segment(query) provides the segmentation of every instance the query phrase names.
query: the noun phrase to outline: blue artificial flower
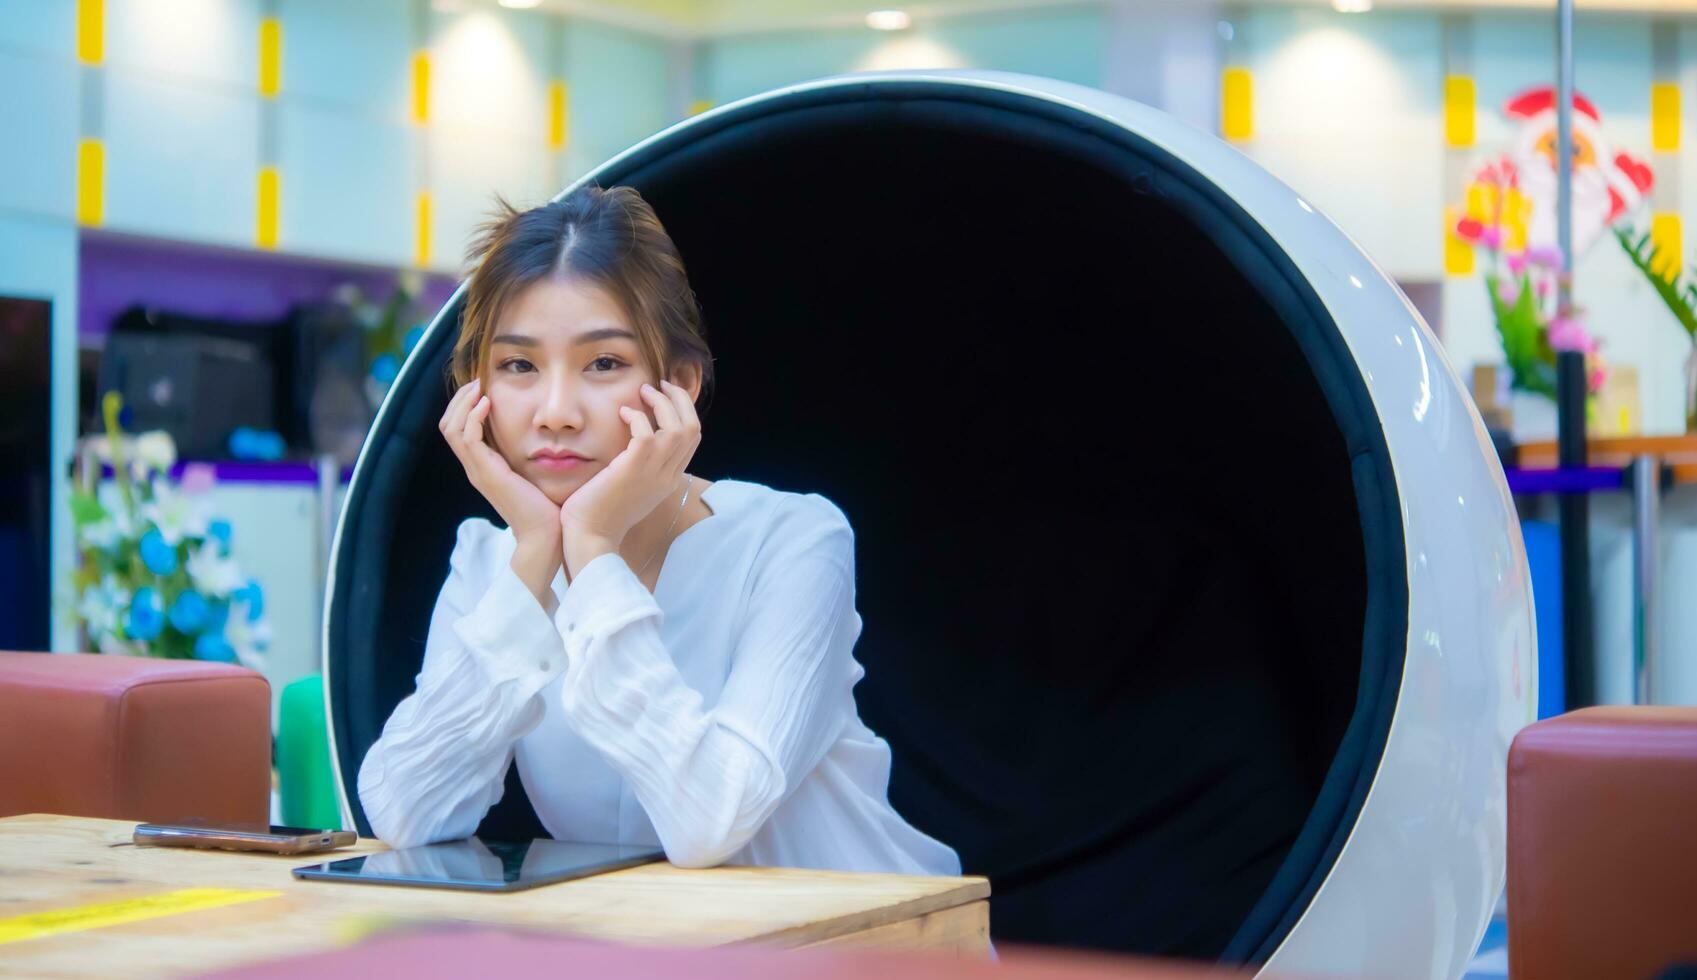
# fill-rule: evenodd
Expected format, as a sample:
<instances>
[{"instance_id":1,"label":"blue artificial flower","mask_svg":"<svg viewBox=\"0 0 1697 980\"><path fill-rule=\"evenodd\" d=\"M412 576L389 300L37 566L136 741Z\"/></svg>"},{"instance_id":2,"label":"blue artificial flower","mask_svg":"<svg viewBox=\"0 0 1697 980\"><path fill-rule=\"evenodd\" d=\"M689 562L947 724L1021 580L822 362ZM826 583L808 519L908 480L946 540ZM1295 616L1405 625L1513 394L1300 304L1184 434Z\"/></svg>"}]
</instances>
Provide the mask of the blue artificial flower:
<instances>
[{"instance_id":1,"label":"blue artificial flower","mask_svg":"<svg viewBox=\"0 0 1697 980\"><path fill-rule=\"evenodd\" d=\"M227 602L212 602L209 607L203 626L204 632L211 635L222 635L228 620L229 606Z\"/></svg>"},{"instance_id":2,"label":"blue artificial flower","mask_svg":"<svg viewBox=\"0 0 1697 980\"><path fill-rule=\"evenodd\" d=\"M208 526L208 535L220 542L223 547L222 551L227 552L230 543L232 528L229 520L219 519L211 522Z\"/></svg>"},{"instance_id":3,"label":"blue artificial flower","mask_svg":"<svg viewBox=\"0 0 1697 980\"><path fill-rule=\"evenodd\" d=\"M392 353L385 353L379 355L373 360L370 373L373 378L381 384L390 384L397 377L400 366L399 358Z\"/></svg>"},{"instance_id":4,"label":"blue artificial flower","mask_svg":"<svg viewBox=\"0 0 1697 980\"><path fill-rule=\"evenodd\" d=\"M139 541L139 552L144 565L156 575L169 575L177 569L177 556L175 548L166 543L159 530L155 528L148 531Z\"/></svg>"},{"instance_id":5,"label":"blue artificial flower","mask_svg":"<svg viewBox=\"0 0 1697 980\"><path fill-rule=\"evenodd\" d=\"M178 631L186 635L191 635L198 631L205 624L209 610L209 605L201 594L192 590L185 590L172 605L169 615L170 622Z\"/></svg>"},{"instance_id":6,"label":"blue artificial flower","mask_svg":"<svg viewBox=\"0 0 1697 980\"><path fill-rule=\"evenodd\" d=\"M281 435L275 431L258 429L245 426L238 426L231 432L227 443L230 454L237 459L275 461L284 457L286 450L286 444Z\"/></svg>"},{"instance_id":7,"label":"blue artificial flower","mask_svg":"<svg viewBox=\"0 0 1697 980\"><path fill-rule=\"evenodd\" d=\"M235 651L220 633L206 632L197 639L194 648L194 654L196 658L204 660L224 662L231 662L235 660Z\"/></svg>"},{"instance_id":8,"label":"blue artificial flower","mask_svg":"<svg viewBox=\"0 0 1697 980\"><path fill-rule=\"evenodd\" d=\"M422 322L408 330L403 339L403 353L409 354L423 336L428 323Z\"/></svg>"},{"instance_id":9,"label":"blue artificial flower","mask_svg":"<svg viewBox=\"0 0 1697 980\"><path fill-rule=\"evenodd\" d=\"M250 623L256 621L263 615L264 607L264 595L258 581L250 579L246 586L236 590L231 593L232 600L240 600L248 603L248 614L247 618Z\"/></svg>"},{"instance_id":10,"label":"blue artificial flower","mask_svg":"<svg viewBox=\"0 0 1697 980\"><path fill-rule=\"evenodd\" d=\"M151 641L159 635L165 623L163 603L157 591L150 587L142 587L136 591L132 599L126 626L126 633L130 638L143 641Z\"/></svg>"}]
</instances>

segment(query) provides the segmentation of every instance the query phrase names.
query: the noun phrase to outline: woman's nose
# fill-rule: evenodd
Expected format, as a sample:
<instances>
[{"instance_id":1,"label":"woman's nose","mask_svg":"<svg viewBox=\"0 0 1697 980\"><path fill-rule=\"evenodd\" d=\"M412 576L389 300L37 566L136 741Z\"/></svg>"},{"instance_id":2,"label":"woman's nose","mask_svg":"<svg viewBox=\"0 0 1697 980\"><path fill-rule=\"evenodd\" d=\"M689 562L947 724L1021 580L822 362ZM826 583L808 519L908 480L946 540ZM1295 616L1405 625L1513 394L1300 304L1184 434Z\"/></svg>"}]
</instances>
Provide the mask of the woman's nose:
<instances>
[{"instance_id":1,"label":"woman's nose","mask_svg":"<svg viewBox=\"0 0 1697 980\"><path fill-rule=\"evenodd\" d=\"M550 429L581 429L581 410L575 388L565 376L555 375L546 383L536 420L540 427Z\"/></svg>"}]
</instances>

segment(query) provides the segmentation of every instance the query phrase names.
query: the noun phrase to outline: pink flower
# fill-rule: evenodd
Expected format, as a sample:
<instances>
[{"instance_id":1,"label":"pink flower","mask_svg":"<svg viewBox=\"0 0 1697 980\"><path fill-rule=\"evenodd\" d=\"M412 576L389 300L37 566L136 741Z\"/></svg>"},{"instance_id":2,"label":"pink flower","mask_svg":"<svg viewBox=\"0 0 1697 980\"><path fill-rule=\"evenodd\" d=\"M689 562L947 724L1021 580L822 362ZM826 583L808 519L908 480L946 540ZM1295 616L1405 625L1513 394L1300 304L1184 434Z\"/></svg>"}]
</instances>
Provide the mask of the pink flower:
<instances>
[{"instance_id":1,"label":"pink flower","mask_svg":"<svg viewBox=\"0 0 1697 980\"><path fill-rule=\"evenodd\" d=\"M1502 241L1502 233L1500 227L1496 226L1492 226L1483 229L1480 236L1481 242L1488 248L1494 250L1500 248Z\"/></svg>"},{"instance_id":2,"label":"pink flower","mask_svg":"<svg viewBox=\"0 0 1697 980\"><path fill-rule=\"evenodd\" d=\"M1507 266L1514 275L1519 276L1526 267L1526 257L1522 254L1507 256Z\"/></svg>"},{"instance_id":3,"label":"pink flower","mask_svg":"<svg viewBox=\"0 0 1697 980\"><path fill-rule=\"evenodd\" d=\"M1539 279L1535 285L1535 291L1537 296L1541 298L1548 295L1552 287L1551 281L1547 279Z\"/></svg>"},{"instance_id":4,"label":"pink flower","mask_svg":"<svg viewBox=\"0 0 1697 980\"><path fill-rule=\"evenodd\" d=\"M1588 387L1591 392L1599 392L1603 386L1606 379L1606 370L1603 366L1599 365L1592 368L1588 377Z\"/></svg>"},{"instance_id":5,"label":"pink flower","mask_svg":"<svg viewBox=\"0 0 1697 980\"><path fill-rule=\"evenodd\" d=\"M1520 294L1520 286L1518 280L1500 280L1497 289L1500 302L1505 306L1514 306L1518 301Z\"/></svg>"},{"instance_id":6,"label":"pink flower","mask_svg":"<svg viewBox=\"0 0 1697 980\"><path fill-rule=\"evenodd\" d=\"M1535 265L1553 269L1560 269L1563 265L1562 254L1558 248L1551 246L1544 245L1529 248L1525 254L1526 260Z\"/></svg>"},{"instance_id":7,"label":"pink flower","mask_svg":"<svg viewBox=\"0 0 1697 980\"><path fill-rule=\"evenodd\" d=\"M194 494L201 493L211 489L216 483L216 472L214 467L205 463L188 463L184 467L181 479L181 487L184 493Z\"/></svg>"},{"instance_id":8,"label":"pink flower","mask_svg":"<svg viewBox=\"0 0 1697 980\"><path fill-rule=\"evenodd\" d=\"M1558 351L1576 351L1588 353L1596 351L1596 344L1577 317L1569 316L1558 316L1552 319L1548 327L1548 337L1551 347Z\"/></svg>"}]
</instances>

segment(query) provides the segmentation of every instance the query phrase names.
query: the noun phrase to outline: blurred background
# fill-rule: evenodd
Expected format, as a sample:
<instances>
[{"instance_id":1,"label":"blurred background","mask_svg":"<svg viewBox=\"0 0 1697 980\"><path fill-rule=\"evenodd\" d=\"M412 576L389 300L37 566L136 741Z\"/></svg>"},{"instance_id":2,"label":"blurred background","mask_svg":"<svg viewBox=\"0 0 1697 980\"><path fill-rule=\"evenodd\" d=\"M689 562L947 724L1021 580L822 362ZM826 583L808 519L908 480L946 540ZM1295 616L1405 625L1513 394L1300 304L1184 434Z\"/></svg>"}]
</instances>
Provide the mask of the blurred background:
<instances>
[{"instance_id":1,"label":"blurred background","mask_svg":"<svg viewBox=\"0 0 1697 980\"><path fill-rule=\"evenodd\" d=\"M95 649L237 660L261 667L277 690L318 670L323 570L340 494L370 419L411 344L460 281L468 238L500 193L520 206L539 204L616 153L687 117L784 85L850 70L996 68L1063 79L1147 102L1236 145L1342 226L1402 285L1474 392L1512 470L1553 462L1554 404L1539 388L1540 359L1565 343L1593 356L1592 432L1602 458L1689 452L1696 293L1685 293L1684 197L1683 94L1697 84L1697 0L1581 2L1578 17L1577 310L1519 308L1520 286L1543 297L1539 248L1549 236L1556 38L1553 3L1414 0L1113 0L1106 2L935 0L899 10L839 0L13 0L0 4L0 447L6 466L0 525L0 649ZM1597 701L1634 700L1630 499L1619 480L1598 485L1592 515ZM1697 614L1668 601L1651 628L1662 640L1654 699L1697 704ZM1697 510L1676 465L1659 516L1665 596L1697 578ZM1547 494L1518 482L1538 587L1541 644L1560 648ZM1560 660L1544 677L1552 711L1560 700ZM1227 331L1200 318L1163 329ZM1207 364L1165 364L1153 370L1207 371Z\"/></svg>"}]
</instances>

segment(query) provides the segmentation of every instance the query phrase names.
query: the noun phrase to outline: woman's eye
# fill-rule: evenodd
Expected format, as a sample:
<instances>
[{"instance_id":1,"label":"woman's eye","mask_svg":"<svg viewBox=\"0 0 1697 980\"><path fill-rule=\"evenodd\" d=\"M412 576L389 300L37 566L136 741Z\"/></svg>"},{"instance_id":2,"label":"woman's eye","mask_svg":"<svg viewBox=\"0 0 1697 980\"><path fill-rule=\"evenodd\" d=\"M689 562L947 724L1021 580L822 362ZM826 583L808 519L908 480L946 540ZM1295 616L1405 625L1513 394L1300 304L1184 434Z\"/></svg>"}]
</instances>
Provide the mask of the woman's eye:
<instances>
[{"instance_id":1,"label":"woman's eye","mask_svg":"<svg viewBox=\"0 0 1697 980\"><path fill-rule=\"evenodd\" d=\"M591 369L601 372L610 371L622 366L622 362L617 359L607 355L603 355L593 360L590 364Z\"/></svg>"},{"instance_id":2,"label":"woman's eye","mask_svg":"<svg viewBox=\"0 0 1697 980\"><path fill-rule=\"evenodd\" d=\"M513 358L501 363L502 370L509 370L518 373L523 373L532 369L533 365L527 360L523 358Z\"/></svg>"}]
</instances>

